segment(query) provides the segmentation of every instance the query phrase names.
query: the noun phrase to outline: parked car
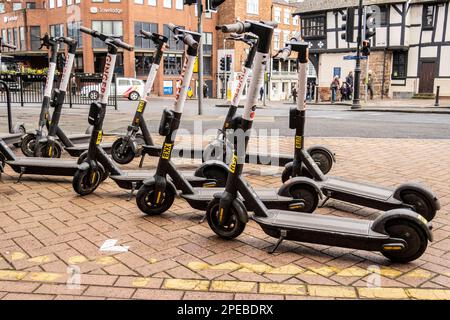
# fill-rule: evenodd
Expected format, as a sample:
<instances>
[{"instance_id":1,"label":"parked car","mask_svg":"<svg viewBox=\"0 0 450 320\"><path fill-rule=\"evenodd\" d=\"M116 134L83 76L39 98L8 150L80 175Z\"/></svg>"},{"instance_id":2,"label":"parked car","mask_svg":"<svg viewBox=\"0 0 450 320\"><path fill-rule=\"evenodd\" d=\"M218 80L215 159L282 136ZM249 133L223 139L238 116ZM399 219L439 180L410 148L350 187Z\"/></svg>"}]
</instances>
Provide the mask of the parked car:
<instances>
[{"instance_id":1,"label":"parked car","mask_svg":"<svg viewBox=\"0 0 450 320\"><path fill-rule=\"evenodd\" d=\"M130 78L126 78L120 77L116 79L116 83L112 83L112 87L117 86L117 97L124 97L130 100L135 101L139 100L140 97L144 95L144 81L138 79ZM87 97L91 100L98 100L99 96L100 88L100 84L90 84L92 85L87 85L82 88L80 93L82 97L83 96Z\"/></svg>"}]
</instances>

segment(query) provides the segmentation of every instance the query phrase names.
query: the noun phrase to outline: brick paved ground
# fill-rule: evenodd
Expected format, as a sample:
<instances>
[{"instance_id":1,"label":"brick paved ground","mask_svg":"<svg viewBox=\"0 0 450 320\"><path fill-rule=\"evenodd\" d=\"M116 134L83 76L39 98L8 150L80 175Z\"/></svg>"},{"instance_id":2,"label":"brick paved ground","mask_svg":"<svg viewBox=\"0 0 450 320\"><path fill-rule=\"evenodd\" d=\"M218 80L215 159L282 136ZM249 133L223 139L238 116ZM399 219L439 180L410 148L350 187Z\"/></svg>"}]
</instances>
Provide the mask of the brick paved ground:
<instances>
[{"instance_id":1,"label":"brick paved ground","mask_svg":"<svg viewBox=\"0 0 450 320\"><path fill-rule=\"evenodd\" d=\"M134 201L128 202L126 193L109 180L95 194L84 198L76 196L72 190L71 179L59 178L26 177L22 183L15 184L16 175L8 168L0 184L0 299L130 299L280 299L345 298L450 299L450 221L448 213L450 206L450 169L448 165L450 154L450 140L309 139L307 144L318 143L328 145L336 152L338 162L331 173L353 179L367 180L390 187L412 179L429 186L439 195L442 207L433 223L435 240L419 260L406 265L392 264L379 254L324 246L285 242L273 256L265 252L276 240L266 236L254 222L249 223L244 234L234 241L224 241L217 238L205 223L199 224L203 212L192 210L182 199L177 199L172 209L161 217L144 217L137 208ZM373 218L377 215L376 211L333 201L325 208L319 209L317 213ZM280 176L256 176L257 166L252 166L248 177L255 186L268 186L279 185ZM129 252L117 254L104 254L98 250L106 239L117 239L119 245L129 246ZM78 267L81 272L81 285L75 288L66 286L69 265ZM373 282L378 273L383 289L367 287L367 282ZM291 151L292 139L282 138L282 151ZM266 167L262 172L272 174L274 170Z\"/></svg>"}]
</instances>

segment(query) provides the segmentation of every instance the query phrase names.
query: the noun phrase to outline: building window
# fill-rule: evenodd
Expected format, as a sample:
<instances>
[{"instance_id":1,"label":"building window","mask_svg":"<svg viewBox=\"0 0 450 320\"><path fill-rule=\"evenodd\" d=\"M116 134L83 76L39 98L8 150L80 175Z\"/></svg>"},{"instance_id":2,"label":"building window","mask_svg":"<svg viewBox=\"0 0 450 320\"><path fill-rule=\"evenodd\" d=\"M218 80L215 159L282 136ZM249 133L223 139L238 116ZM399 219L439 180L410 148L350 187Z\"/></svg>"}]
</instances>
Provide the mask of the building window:
<instances>
[{"instance_id":1,"label":"building window","mask_svg":"<svg viewBox=\"0 0 450 320\"><path fill-rule=\"evenodd\" d=\"M408 52L406 51L394 51L393 54L393 62L392 79L405 79L407 75L407 56Z\"/></svg>"},{"instance_id":2,"label":"building window","mask_svg":"<svg viewBox=\"0 0 450 320\"><path fill-rule=\"evenodd\" d=\"M423 17L422 26L425 30L426 27L428 29L433 28L434 22L434 11L435 6L431 5L424 5L423 8Z\"/></svg>"},{"instance_id":3,"label":"building window","mask_svg":"<svg viewBox=\"0 0 450 320\"><path fill-rule=\"evenodd\" d=\"M164 25L163 28L163 35L167 37L169 40L168 39L168 44L169 50L179 51L183 51L184 49L184 44L182 41L178 41L178 42L175 40L174 35L170 30L168 26L169 25ZM184 26L180 26L183 28L184 28Z\"/></svg>"},{"instance_id":4,"label":"building window","mask_svg":"<svg viewBox=\"0 0 450 320\"><path fill-rule=\"evenodd\" d=\"M123 22L121 21L92 21L92 29L108 35L111 35L119 37L123 40ZM104 48L105 46L104 42L103 42L96 38L92 38L93 44L93 48Z\"/></svg>"},{"instance_id":5,"label":"building window","mask_svg":"<svg viewBox=\"0 0 450 320\"><path fill-rule=\"evenodd\" d=\"M137 4L142 4L140 5L144 4L144 0L134 0L134 3Z\"/></svg>"},{"instance_id":6,"label":"building window","mask_svg":"<svg viewBox=\"0 0 450 320\"><path fill-rule=\"evenodd\" d=\"M62 7L63 3L62 4L62 0L57 0L57 7Z\"/></svg>"},{"instance_id":7,"label":"building window","mask_svg":"<svg viewBox=\"0 0 450 320\"><path fill-rule=\"evenodd\" d=\"M172 8L172 0L164 0L163 5L165 8Z\"/></svg>"},{"instance_id":8,"label":"building window","mask_svg":"<svg viewBox=\"0 0 450 320\"><path fill-rule=\"evenodd\" d=\"M77 41L77 46L78 48L82 48L82 35L79 29L80 29L81 25L81 22L69 22L67 25L68 32L68 36Z\"/></svg>"},{"instance_id":9,"label":"building window","mask_svg":"<svg viewBox=\"0 0 450 320\"><path fill-rule=\"evenodd\" d=\"M281 22L281 9L279 8L275 8L274 11L274 20L279 23Z\"/></svg>"},{"instance_id":10,"label":"building window","mask_svg":"<svg viewBox=\"0 0 450 320\"><path fill-rule=\"evenodd\" d=\"M75 57L74 64L74 70L76 73L80 73L84 72L83 56L81 54L77 54Z\"/></svg>"},{"instance_id":11,"label":"building window","mask_svg":"<svg viewBox=\"0 0 450 320\"><path fill-rule=\"evenodd\" d=\"M148 0L148 4L152 6L156 6L157 4L157 0Z\"/></svg>"},{"instance_id":12,"label":"building window","mask_svg":"<svg viewBox=\"0 0 450 320\"><path fill-rule=\"evenodd\" d=\"M41 45L40 43L41 33L40 26L31 26L30 29L30 47L31 51L38 51Z\"/></svg>"},{"instance_id":13,"label":"building window","mask_svg":"<svg viewBox=\"0 0 450 320\"><path fill-rule=\"evenodd\" d=\"M5 4L4 3L0 3L0 13L4 13L5 11Z\"/></svg>"},{"instance_id":14,"label":"building window","mask_svg":"<svg viewBox=\"0 0 450 320\"><path fill-rule=\"evenodd\" d=\"M204 34L203 32L203 48L204 54L210 55L212 54L213 40L213 34L209 32L205 32Z\"/></svg>"},{"instance_id":15,"label":"building window","mask_svg":"<svg viewBox=\"0 0 450 320\"><path fill-rule=\"evenodd\" d=\"M301 19L301 26L302 36L305 38L325 38L326 36L325 32L326 28L325 21L326 23L326 16L324 15L318 15L320 16L305 17Z\"/></svg>"},{"instance_id":16,"label":"building window","mask_svg":"<svg viewBox=\"0 0 450 320\"><path fill-rule=\"evenodd\" d=\"M136 75L139 76L146 76L149 74L151 66L153 62L153 54L151 53L136 53L135 56L135 65Z\"/></svg>"},{"instance_id":17,"label":"building window","mask_svg":"<svg viewBox=\"0 0 450 320\"><path fill-rule=\"evenodd\" d=\"M275 31L274 33L273 40L273 47L276 51L277 50L281 47L279 45L280 37L280 32Z\"/></svg>"},{"instance_id":18,"label":"building window","mask_svg":"<svg viewBox=\"0 0 450 320\"><path fill-rule=\"evenodd\" d=\"M50 36L53 37L60 37L64 36L64 25L62 24L59 24L55 25L50 25Z\"/></svg>"},{"instance_id":19,"label":"building window","mask_svg":"<svg viewBox=\"0 0 450 320\"><path fill-rule=\"evenodd\" d=\"M136 36L139 35L141 30L142 30L154 33L158 33L158 24L154 23L139 22L135 22L134 26L135 42L135 48L148 49L154 49L155 47L153 41Z\"/></svg>"},{"instance_id":20,"label":"building window","mask_svg":"<svg viewBox=\"0 0 450 320\"><path fill-rule=\"evenodd\" d=\"M25 27L20 27L19 30L20 43L19 50L22 51L26 51L26 46L25 31Z\"/></svg>"},{"instance_id":21,"label":"building window","mask_svg":"<svg viewBox=\"0 0 450 320\"><path fill-rule=\"evenodd\" d=\"M164 75L168 75L175 76L182 74L181 73L183 62L183 55L181 54L164 54Z\"/></svg>"},{"instance_id":22,"label":"building window","mask_svg":"<svg viewBox=\"0 0 450 320\"><path fill-rule=\"evenodd\" d=\"M247 0L247 13L250 14L255 14L255 15L259 14L259 0Z\"/></svg>"},{"instance_id":23,"label":"building window","mask_svg":"<svg viewBox=\"0 0 450 320\"><path fill-rule=\"evenodd\" d=\"M18 2L17 3L13 3L13 8L12 6L13 11L20 10L22 9L22 3Z\"/></svg>"},{"instance_id":24,"label":"building window","mask_svg":"<svg viewBox=\"0 0 450 320\"><path fill-rule=\"evenodd\" d=\"M175 5L176 9L181 10L185 9L184 8L184 5L183 0L176 0L176 4Z\"/></svg>"},{"instance_id":25,"label":"building window","mask_svg":"<svg viewBox=\"0 0 450 320\"><path fill-rule=\"evenodd\" d=\"M34 2L27 2L26 4L26 8L29 9L36 9L36 3Z\"/></svg>"},{"instance_id":26,"label":"building window","mask_svg":"<svg viewBox=\"0 0 450 320\"><path fill-rule=\"evenodd\" d=\"M289 26L290 22L290 14L291 14L290 10L286 10L285 8L284 13L284 24L288 24Z\"/></svg>"},{"instance_id":27,"label":"building window","mask_svg":"<svg viewBox=\"0 0 450 320\"><path fill-rule=\"evenodd\" d=\"M380 16L379 23L380 27L386 27L388 24L388 6L384 5L380 6L379 5L380 11Z\"/></svg>"},{"instance_id":28,"label":"building window","mask_svg":"<svg viewBox=\"0 0 450 320\"><path fill-rule=\"evenodd\" d=\"M299 24L299 16L297 15L293 17L293 24L294 26L298 26Z\"/></svg>"},{"instance_id":29,"label":"building window","mask_svg":"<svg viewBox=\"0 0 450 320\"><path fill-rule=\"evenodd\" d=\"M212 75L212 57L210 56L205 56L203 59L204 64L203 67L203 71L205 75Z\"/></svg>"},{"instance_id":30,"label":"building window","mask_svg":"<svg viewBox=\"0 0 450 320\"><path fill-rule=\"evenodd\" d=\"M49 7L50 9L55 8L55 0L49 0L48 5L49 3Z\"/></svg>"}]
</instances>

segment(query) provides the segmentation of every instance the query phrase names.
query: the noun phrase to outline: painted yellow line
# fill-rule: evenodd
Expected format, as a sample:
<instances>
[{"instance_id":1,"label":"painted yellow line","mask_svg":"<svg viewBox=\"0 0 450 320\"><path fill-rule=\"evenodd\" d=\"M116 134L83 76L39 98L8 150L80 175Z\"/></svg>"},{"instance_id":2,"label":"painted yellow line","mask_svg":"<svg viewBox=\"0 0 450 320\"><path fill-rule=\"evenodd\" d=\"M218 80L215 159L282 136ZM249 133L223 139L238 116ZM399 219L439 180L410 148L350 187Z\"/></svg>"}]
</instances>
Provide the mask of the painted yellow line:
<instances>
[{"instance_id":1,"label":"painted yellow line","mask_svg":"<svg viewBox=\"0 0 450 320\"><path fill-rule=\"evenodd\" d=\"M407 288L393 288L389 287L373 288L341 286L275 283L271 283L247 281L217 280L177 279L166 279L162 284L161 289L186 291L204 291L240 293L253 293L283 295L293 295L317 297L322 298L334 298L355 299L359 298L368 299L419 299L450 300L450 289L429 289ZM26 282L60 283L65 281L67 274L62 274L46 272L32 272L9 270L0 270L0 280ZM131 286L137 288L146 287L151 281L160 278L153 278L131 277ZM81 285L83 282L83 274L81 274Z\"/></svg>"},{"instance_id":2,"label":"painted yellow line","mask_svg":"<svg viewBox=\"0 0 450 320\"><path fill-rule=\"evenodd\" d=\"M44 264L50 262L51 260L51 258L47 256L38 256L33 258L27 259L27 261L40 264Z\"/></svg>"},{"instance_id":3,"label":"painted yellow line","mask_svg":"<svg viewBox=\"0 0 450 320\"><path fill-rule=\"evenodd\" d=\"M73 256L68 258L68 263L72 265L84 263L85 262L89 260L86 257L79 255L76 256Z\"/></svg>"}]
</instances>

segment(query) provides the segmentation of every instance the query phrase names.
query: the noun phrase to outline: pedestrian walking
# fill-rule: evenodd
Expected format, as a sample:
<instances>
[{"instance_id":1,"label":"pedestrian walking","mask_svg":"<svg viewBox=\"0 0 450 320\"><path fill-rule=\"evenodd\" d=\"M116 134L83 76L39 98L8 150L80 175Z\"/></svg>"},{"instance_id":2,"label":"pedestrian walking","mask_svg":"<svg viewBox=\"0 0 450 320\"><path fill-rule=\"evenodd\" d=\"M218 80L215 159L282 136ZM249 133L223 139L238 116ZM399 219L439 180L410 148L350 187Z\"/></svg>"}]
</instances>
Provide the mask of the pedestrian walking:
<instances>
[{"instance_id":1,"label":"pedestrian walking","mask_svg":"<svg viewBox=\"0 0 450 320\"><path fill-rule=\"evenodd\" d=\"M349 100L351 99L353 92L354 80L353 73L351 70L346 78L347 90L347 92L346 99Z\"/></svg>"},{"instance_id":2,"label":"pedestrian walking","mask_svg":"<svg viewBox=\"0 0 450 320\"><path fill-rule=\"evenodd\" d=\"M340 81L338 76L335 76L330 86L331 92L331 102L334 103L336 102L337 94L337 93L340 88Z\"/></svg>"},{"instance_id":3,"label":"pedestrian walking","mask_svg":"<svg viewBox=\"0 0 450 320\"><path fill-rule=\"evenodd\" d=\"M367 85L369 95L371 100L373 100L374 92L374 87L373 89L374 81L372 70L369 70L368 74Z\"/></svg>"},{"instance_id":4,"label":"pedestrian walking","mask_svg":"<svg viewBox=\"0 0 450 320\"><path fill-rule=\"evenodd\" d=\"M260 101L262 101L264 96L265 91L264 93L264 87L261 87L260 90Z\"/></svg>"},{"instance_id":5,"label":"pedestrian walking","mask_svg":"<svg viewBox=\"0 0 450 320\"><path fill-rule=\"evenodd\" d=\"M295 103L297 103L297 99L298 95L297 90L295 87L292 89L292 94L294 104Z\"/></svg>"},{"instance_id":6,"label":"pedestrian walking","mask_svg":"<svg viewBox=\"0 0 450 320\"><path fill-rule=\"evenodd\" d=\"M209 89L207 84L205 83L204 82L203 89L203 97L206 99L208 96L208 89Z\"/></svg>"}]
</instances>

